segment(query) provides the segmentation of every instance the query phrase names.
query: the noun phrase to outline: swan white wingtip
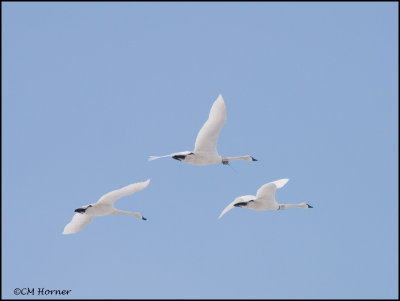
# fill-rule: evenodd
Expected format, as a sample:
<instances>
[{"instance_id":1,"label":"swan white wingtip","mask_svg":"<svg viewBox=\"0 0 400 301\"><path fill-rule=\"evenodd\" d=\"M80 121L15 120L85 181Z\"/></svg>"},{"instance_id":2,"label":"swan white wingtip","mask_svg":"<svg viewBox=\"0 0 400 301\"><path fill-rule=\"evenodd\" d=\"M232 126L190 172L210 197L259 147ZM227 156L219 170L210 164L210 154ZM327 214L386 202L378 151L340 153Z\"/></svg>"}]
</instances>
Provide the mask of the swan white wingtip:
<instances>
[{"instance_id":1,"label":"swan white wingtip","mask_svg":"<svg viewBox=\"0 0 400 301\"><path fill-rule=\"evenodd\" d=\"M146 179L148 180L142 182L145 186L146 188L148 186L151 180L150 179Z\"/></svg>"},{"instance_id":2,"label":"swan white wingtip","mask_svg":"<svg viewBox=\"0 0 400 301\"><path fill-rule=\"evenodd\" d=\"M234 202L225 207L223 211L221 213L219 217L219 219L226 213L231 210L234 206L233 205Z\"/></svg>"},{"instance_id":3,"label":"swan white wingtip","mask_svg":"<svg viewBox=\"0 0 400 301\"><path fill-rule=\"evenodd\" d=\"M289 180L288 178L284 178L284 179L277 180L273 182L277 187L278 188L282 188Z\"/></svg>"},{"instance_id":4,"label":"swan white wingtip","mask_svg":"<svg viewBox=\"0 0 400 301\"><path fill-rule=\"evenodd\" d=\"M161 158L162 157L156 156L149 156L148 161L153 161L153 160Z\"/></svg>"},{"instance_id":5,"label":"swan white wingtip","mask_svg":"<svg viewBox=\"0 0 400 301\"><path fill-rule=\"evenodd\" d=\"M188 150L187 152L175 153L167 155L161 156L149 156L149 159L148 160L150 161L161 158L170 157L171 157L177 154L186 154L190 153Z\"/></svg>"}]
</instances>

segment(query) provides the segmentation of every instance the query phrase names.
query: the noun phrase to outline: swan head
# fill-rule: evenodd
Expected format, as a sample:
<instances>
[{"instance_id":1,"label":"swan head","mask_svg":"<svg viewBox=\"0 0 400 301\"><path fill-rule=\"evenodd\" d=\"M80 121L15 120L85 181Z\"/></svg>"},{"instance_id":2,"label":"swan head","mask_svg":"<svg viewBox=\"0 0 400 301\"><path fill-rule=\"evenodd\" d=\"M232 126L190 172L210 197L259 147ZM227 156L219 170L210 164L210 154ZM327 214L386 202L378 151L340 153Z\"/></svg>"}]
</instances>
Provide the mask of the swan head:
<instances>
[{"instance_id":1,"label":"swan head","mask_svg":"<svg viewBox=\"0 0 400 301\"><path fill-rule=\"evenodd\" d=\"M244 160L251 162L252 161L259 161L253 157L249 155L246 156L244 156Z\"/></svg>"},{"instance_id":2,"label":"swan head","mask_svg":"<svg viewBox=\"0 0 400 301\"><path fill-rule=\"evenodd\" d=\"M312 206L307 203L303 202L304 203L300 203L302 209L303 208L307 208L305 209L309 208L313 208L313 206Z\"/></svg>"}]
</instances>

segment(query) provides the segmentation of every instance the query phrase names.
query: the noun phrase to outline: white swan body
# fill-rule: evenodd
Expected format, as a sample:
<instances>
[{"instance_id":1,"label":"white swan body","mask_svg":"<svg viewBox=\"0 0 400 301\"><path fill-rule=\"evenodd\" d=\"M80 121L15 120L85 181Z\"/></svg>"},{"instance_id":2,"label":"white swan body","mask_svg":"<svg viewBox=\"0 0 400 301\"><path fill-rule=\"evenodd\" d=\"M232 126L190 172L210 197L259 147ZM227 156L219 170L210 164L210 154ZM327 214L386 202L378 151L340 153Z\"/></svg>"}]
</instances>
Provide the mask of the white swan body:
<instances>
[{"instance_id":1,"label":"white swan body","mask_svg":"<svg viewBox=\"0 0 400 301\"><path fill-rule=\"evenodd\" d=\"M90 223L95 216L116 215L130 215L140 219L146 220L147 219L140 214L142 213L135 212L131 212L115 209L113 205L115 201L122 197L142 190L146 188L150 182L150 178L147 181L131 184L120 189L115 190L108 193L104 195L95 203L88 205L82 207L75 210L76 213L73 217L70 223L67 224L64 229L63 234L71 234L79 232L86 225Z\"/></svg>"},{"instance_id":2,"label":"white swan body","mask_svg":"<svg viewBox=\"0 0 400 301\"><path fill-rule=\"evenodd\" d=\"M233 208L238 207L245 208L253 210L280 210L290 208L314 208L305 202L297 204L278 204L275 199L275 195L276 189L284 186L290 179L281 179L276 181L270 182L261 186L257 191L257 196L250 195L246 195L238 197L223 210L219 217L220 218L227 212Z\"/></svg>"},{"instance_id":3,"label":"white swan body","mask_svg":"<svg viewBox=\"0 0 400 301\"><path fill-rule=\"evenodd\" d=\"M204 123L197 136L195 143L195 147L193 151L187 151L175 153L163 156L150 156L149 161L165 157L171 157L174 159L194 165L207 165L220 163L227 164L231 161L235 160L258 161L250 155L234 157L226 157L224 158L219 155L217 149L217 141L221 130L226 121L226 107L221 94L215 101L210 111L208 120Z\"/></svg>"}]
</instances>

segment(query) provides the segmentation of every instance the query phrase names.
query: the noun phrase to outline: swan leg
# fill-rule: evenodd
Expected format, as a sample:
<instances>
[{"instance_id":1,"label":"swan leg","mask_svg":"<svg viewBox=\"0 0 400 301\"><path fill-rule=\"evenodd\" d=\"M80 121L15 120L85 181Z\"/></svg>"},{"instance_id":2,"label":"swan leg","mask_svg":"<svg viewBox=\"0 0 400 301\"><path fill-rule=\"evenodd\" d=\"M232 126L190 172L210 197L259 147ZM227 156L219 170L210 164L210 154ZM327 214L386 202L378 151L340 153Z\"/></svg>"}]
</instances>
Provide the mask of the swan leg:
<instances>
[{"instance_id":1,"label":"swan leg","mask_svg":"<svg viewBox=\"0 0 400 301\"><path fill-rule=\"evenodd\" d=\"M85 213L86 209L82 208L79 208L77 209L73 212L81 213L81 214Z\"/></svg>"},{"instance_id":2,"label":"swan leg","mask_svg":"<svg viewBox=\"0 0 400 301\"><path fill-rule=\"evenodd\" d=\"M240 202L233 205L236 207L243 207L247 206L247 204L254 201L255 200L251 200L247 202Z\"/></svg>"},{"instance_id":3,"label":"swan leg","mask_svg":"<svg viewBox=\"0 0 400 301\"><path fill-rule=\"evenodd\" d=\"M176 160L182 161L189 155L195 155L193 154L195 153L191 152L185 155L175 155L171 157Z\"/></svg>"},{"instance_id":4,"label":"swan leg","mask_svg":"<svg viewBox=\"0 0 400 301\"><path fill-rule=\"evenodd\" d=\"M92 205L87 206L89 207L83 208L79 208L74 211L75 212L83 214L86 212L87 208L92 207Z\"/></svg>"},{"instance_id":5,"label":"swan leg","mask_svg":"<svg viewBox=\"0 0 400 301\"><path fill-rule=\"evenodd\" d=\"M184 160L186 157L186 155L175 155L171 157L174 159L180 161Z\"/></svg>"}]
</instances>

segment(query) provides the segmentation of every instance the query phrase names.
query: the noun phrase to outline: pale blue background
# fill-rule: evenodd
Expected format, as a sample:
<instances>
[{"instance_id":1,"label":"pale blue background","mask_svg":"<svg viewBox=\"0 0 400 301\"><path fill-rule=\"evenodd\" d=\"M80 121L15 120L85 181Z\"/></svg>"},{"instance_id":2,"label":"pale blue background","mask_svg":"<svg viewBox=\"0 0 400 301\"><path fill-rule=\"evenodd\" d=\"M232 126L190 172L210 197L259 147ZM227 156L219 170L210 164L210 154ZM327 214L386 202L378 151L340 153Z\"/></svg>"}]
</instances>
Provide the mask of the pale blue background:
<instances>
[{"instance_id":1,"label":"pale blue background","mask_svg":"<svg viewBox=\"0 0 400 301\"><path fill-rule=\"evenodd\" d=\"M72 289L69 298L398 298L398 4L394 2L378 3L96 3L22 3L2 3L2 298L14 298L14 288ZM227 108L227 122L221 132L217 148L223 156L251 154L259 162L232 162L234 170L224 165L194 166L166 158L148 163L146 157L193 149L195 138L219 92L223 95ZM117 201L116 208L140 212L149 219L145 222L128 216L98 217L78 234L66 236L61 234L77 207L94 202L107 192L148 178L152 181L147 189ZM289 203L309 202L315 209L259 212L235 208L219 220L219 212L237 196L255 193L263 183L287 177L291 181L275 195L278 201ZM22 299L44 296L17 296Z\"/></svg>"}]
</instances>

